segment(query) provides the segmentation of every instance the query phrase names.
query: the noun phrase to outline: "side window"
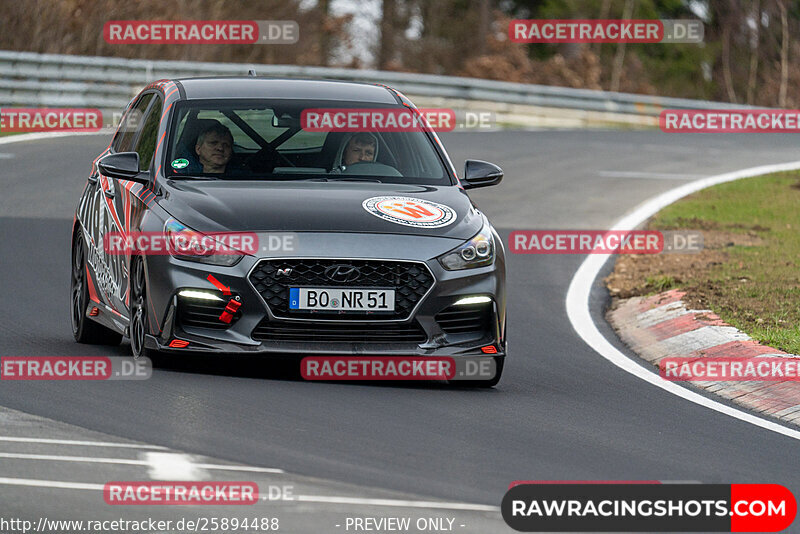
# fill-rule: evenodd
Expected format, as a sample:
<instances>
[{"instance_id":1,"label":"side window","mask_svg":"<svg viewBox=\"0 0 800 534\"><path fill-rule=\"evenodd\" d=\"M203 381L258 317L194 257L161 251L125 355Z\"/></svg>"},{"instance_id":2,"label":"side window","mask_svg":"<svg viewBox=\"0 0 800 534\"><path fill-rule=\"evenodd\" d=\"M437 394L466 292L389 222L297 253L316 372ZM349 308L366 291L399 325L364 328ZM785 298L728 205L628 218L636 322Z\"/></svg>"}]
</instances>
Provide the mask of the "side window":
<instances>
[{"instance_id":1,"label":"side window","mask_svg":"<svg viewBox=\"0 0 800 534\"><path fill-rule=\"evenodd\" d=\"M139 154L139 171L149 171L156 147L157 136L162 110L162 105L161 98L157 96L156 100L151 107L147 117L144 122L135 151Z\"/></svg>"},{"instance_id":2,"label":"side window","mask_svg":"<svg viewBox=\"0 0 800 534\"><path fill-rule=\"evenodd\" d=\"M141 126L141 122L145 111L154 95L152 92L141 97L131 109L124 116L113 144L113 148L115 152L128 152L133 150L133 143L137 132Z\"/></svg>"}]
</instances>

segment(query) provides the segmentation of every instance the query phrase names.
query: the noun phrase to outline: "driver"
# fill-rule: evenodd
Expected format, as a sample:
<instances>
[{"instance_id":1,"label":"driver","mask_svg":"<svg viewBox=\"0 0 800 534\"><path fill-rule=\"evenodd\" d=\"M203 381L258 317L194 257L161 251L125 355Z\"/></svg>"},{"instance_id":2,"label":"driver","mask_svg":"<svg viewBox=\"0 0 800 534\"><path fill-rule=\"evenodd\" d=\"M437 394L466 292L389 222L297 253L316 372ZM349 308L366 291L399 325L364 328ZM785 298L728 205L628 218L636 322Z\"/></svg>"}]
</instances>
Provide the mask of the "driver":
<instances>
[{"instance_id":1,"label":"driver","mask_svg":"<svg viewBox=\"0 0 800 534\"><path fill-rule=\"evenodd\" d=\"M342 173L347 167L357 163L368 162L375 162L378 154L378 139L371 133L364 132L351 135L343 140L333 166L332 173Z\"/></svg>"},{"instance_id":2,"label":"driver","mask_svg":"<svg viewBox=\"0 0 800 534\"><path fill-rule=\"evenodd\" d=\"M374 162L377 148L377 141L374 136L368 133L359 133L351 137L344 150L342 164L346 166L362 162Z\"/></svg>"},{"instance_id":3,"label":"driver","mask_svg":"<svg viewBox=\"0 0 800 534\"><path fill-rule=\"evenodd\" d=\"M233 136L230 130L222 124L216 124L209 127L198 136L195 149L203 173L224 173L232 155Z\"/></svg>"}]
</instances>

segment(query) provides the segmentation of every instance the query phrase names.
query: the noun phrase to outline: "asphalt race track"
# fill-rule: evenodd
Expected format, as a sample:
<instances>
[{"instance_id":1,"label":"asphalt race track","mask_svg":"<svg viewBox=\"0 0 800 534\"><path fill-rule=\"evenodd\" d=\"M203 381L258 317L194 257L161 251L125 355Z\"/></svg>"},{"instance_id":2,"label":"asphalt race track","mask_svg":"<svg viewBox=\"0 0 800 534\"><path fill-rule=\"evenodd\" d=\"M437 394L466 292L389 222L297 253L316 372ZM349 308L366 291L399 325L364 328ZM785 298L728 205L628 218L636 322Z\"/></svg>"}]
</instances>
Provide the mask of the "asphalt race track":
<instances>
[{"instance_id":1,"label":"asphalt race track","mask_svg":"<svg viewBox=\"0 0 800 534\"><path fill-rule=\"evenodd\" d=\"M287 532L345 532L339 522L345 515L455 516L457 532L510 532L495 509L513 480L674 480L725 483L780 483L800 495L800 471L795 466L800 444L795 440L687 402L618 369L587 346L571 328L565 309L566 288L584 256L537 256L508 254L510 353L501 383L493 390L449 389L440 385L313 383L293 378L263 361L216 358L159 360L149 381L0 382L0 406L60 422L56 424L9 411L0 411L0 501L4 516L84 518L119 517L121 508L106 505L97 491L6 482L13 478L100 484L110 480L147 480L147 463L97 462L86 458L136 459L159 446L191 455L195 462L268 468L262 471L238 472L209 469L217 480L251 480L292 485L318 496L353 496L352 504L320 498L263 509L280 515ZM444 134L443 140L459 168L467 157L497 162L507 173L502 185L473 193L472 197L506 237L512 229L605 229L646 199L692 180L742 168L800 160L797 137L783 134L671 134L630 131L501 132ZM128 355L127 341L115 348L77 345L72 339L69 321L69 237L72 214L93 158L107 145L110 135L92 135L0 144L0 275L0 355ZM139 449L2 441L3 435L141 444ZM181 513L161 507L149 514L175 518L196 507L182 507ZM70 461L24 457L33 453L84 458ZM441 507L409 503L401 504L401 499L452 503ZM396 506L358 500L376 498L397 499ZM594 316L602 323L602 292ZM485 505L459 509L454 503Z\"/></svg>"}]
</instances>

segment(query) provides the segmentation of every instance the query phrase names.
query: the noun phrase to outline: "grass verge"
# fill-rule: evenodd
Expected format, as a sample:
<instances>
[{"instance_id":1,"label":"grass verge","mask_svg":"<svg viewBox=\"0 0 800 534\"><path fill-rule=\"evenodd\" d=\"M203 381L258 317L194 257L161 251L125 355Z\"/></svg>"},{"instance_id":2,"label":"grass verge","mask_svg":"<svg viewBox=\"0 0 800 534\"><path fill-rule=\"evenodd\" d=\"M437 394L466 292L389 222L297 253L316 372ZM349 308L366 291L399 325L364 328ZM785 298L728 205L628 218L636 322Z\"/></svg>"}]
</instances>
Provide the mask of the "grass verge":
<instances>
[{"instance_id":1,"label":"grass verge","mask_svg":"<svg viewBox=\"0 0 800 534\"><path fill-rule=\"evenodd\" d=\"M613 272L604 280L612 296L623 298L638 295L650 294L676 288L686 291L685 301L693 308L712 310L724 320L760 342L791 353L800 354L800 172L794 171L768 175L721 184L691 195L662 210L648 222L648 229L657 230L685 229L703 231L705 248L695 254L627 255L619 256Z\"/></svg>"}]
</instances>

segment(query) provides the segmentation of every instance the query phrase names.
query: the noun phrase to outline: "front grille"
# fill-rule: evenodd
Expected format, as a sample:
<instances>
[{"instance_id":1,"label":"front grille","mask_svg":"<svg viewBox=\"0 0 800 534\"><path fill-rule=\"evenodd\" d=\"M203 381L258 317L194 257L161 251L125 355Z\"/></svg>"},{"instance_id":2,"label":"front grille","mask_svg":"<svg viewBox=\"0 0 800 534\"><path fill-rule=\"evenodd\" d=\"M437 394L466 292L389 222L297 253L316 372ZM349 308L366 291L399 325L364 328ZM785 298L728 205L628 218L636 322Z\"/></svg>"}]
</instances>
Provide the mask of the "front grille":
<instances>
[{"instance_id":1,"label":"front grille","mask_svg":"<svg viewBox=\"0 0 800 534\"><path fill-rule=\"evenodd\" d=\"M323 322L282 322L270 321L266 318L253 330L252 337L258 341L343 343L390 343L394 344L409 343L419 344L427 340L426 334L416 321L409 324L388 325L384 323L345 323Z\"/></svg>"},{"instance_id":2,"label":"front grille","mask_svg":"<svg viewBox=\"0 0 800 534\"><path fill-rule=\"evenodd\" d=\"M435 320L445 334L483 334L488 330L491 323L492 315L492 307L491 303L483 303L485 304L472 305L451 306L435 316Z\"/></svg>"},{"instance_id":3,"label":"front grille","mask_svg":"<svg viewBox=\"0 0 800 534\"><path fill-rule=\"evenodd\" d=\"M181 325L185 327L195 327L219 330L225 330L235 323L241 315L241 311L237 311L229 324L218 319L225 309L227 301L194 300L186 298L180 298L178 305L178 320Z\"/></svg>"},{"instance_id":4,"label":"front grille","mask_svg":"<svg viewBox=\"0 0 800 534\"><path fill-rule=\"evenodd\" d=\"M274 259L260 261L250 274L249 279L255 288L262 296L275 317L294 318L334 319L341 320L353 319L398 320L407 319L417 304L433 285L435 279L423 263L382 260L299 259L298 259ZM289 310L289 287L310 287L323 288L358 287L395 290L395 312L330 312ZM325 275L326 269L337 265L345 265L355 267L361 273L357 279L346 282L337 282L330 279ZM291 269L290 273L278 275L279 270Z\"/></svg>"}]
</instances>

